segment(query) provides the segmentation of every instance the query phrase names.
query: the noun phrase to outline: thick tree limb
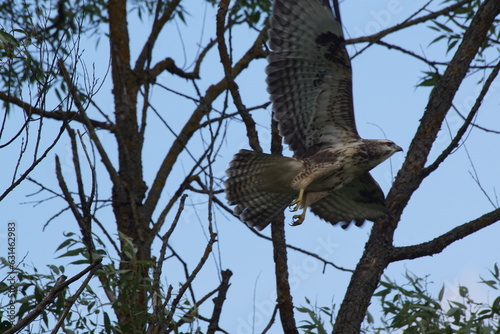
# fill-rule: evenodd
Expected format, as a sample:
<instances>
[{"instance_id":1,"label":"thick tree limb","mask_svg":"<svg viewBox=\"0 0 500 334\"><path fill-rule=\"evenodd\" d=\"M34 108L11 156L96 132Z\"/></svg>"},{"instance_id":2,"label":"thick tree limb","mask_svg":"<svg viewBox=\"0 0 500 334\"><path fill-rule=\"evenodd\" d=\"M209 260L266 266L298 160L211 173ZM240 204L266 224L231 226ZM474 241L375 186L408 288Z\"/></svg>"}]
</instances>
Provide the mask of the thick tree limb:
<instances>
[{"instance_id":1,"label":"thick tree limb","mask_svg":"<svg viewBox=\"0 0 500 334\"><path fill-rule=\"evenodd\" d=\"M351 334L358 333L372 296L383 272L392 259L391 253L393 249L392 243L395 229L403 211L413 193L420 185L424 177L421 173L427 160L430 151L458 89L488 32L495 18L500 12L500 2L496 0L486 0L480 6L464 35L463 39L454 56L434 90L430 98L425 112L410 147L406 158L387 197L388 208L392 215L378 221L374 225L362 257L352 277L342 304L339 311L333 332L339 334Z\"/></svg>"},{"instance_id":2,"label":"thick tree limb","mask_svg":"<svg viewBox=\"0 0 500 334\"><path fill-rule=\"evenodd\" d=\"M419 258L420 257L433 255L439 253L454 242L459 240L499 221L500 221L500 209L497 209L485 214L478 218L462 225L456 227L442 235L430 241L416 245L403 247L395 247L391 255L390 261L393 262L402 260Z\"/></svg>"},{"instance_id":3,"label":"thick tree limb","mask_svg":"<svg viewBox=\"0 0 500 334\"><path fill-rule=\"evenodd\" d=\"M414 191L418 188L425 176L422 172L428 156L446 115L450 109L454 97L468 70L469 66L485 38L493 21L500 11L500 2L488 0L481 5L464 35L463 40L434 90L430 98L419 126L408 151L407 157L387 197L387 201L390 211L394 217L394 222L399 221L399 217Z\"/></svg>"}]
</instances>

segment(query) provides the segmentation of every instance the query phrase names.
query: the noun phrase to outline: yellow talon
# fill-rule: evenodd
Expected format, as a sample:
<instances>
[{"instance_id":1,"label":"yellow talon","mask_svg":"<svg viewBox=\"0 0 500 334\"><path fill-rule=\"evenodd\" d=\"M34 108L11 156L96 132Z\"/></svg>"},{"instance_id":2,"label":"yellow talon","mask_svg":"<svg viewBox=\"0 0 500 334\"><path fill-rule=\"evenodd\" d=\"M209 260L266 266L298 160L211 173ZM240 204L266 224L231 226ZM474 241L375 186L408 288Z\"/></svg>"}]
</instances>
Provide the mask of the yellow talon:
<instances>
[{"instance_id":1,"label":"yellow talon","mask_svg":"<svg viewBox=\"0 0 500 334\"><path fill-rule=\"evenodd\" d=\"M305 218L305 216L307 208L305 205L303 205L304 189L300 189L300 191L298 197L291 203L290 204L291 211L294 212L298 211L301 206L303 206L303 209L301 214L299 215L294 215L293 217L293 221L290 225L295 226L302 224Z\"/></svg>"},{"instance_id":2,"label":"yellow talon","mask_svg":"<svg viewBox=\"0 0 500 334\"><path fill-rule=\"evenodd\" d=\"M291 202L289 206L291 207L293 206L295 207L291 208L291 211L294 212L298 211L302 203L304 191L304 189L300 189L299 196L292 202ZM295 219L295 216L294 217Z\"/></svg>"},{"instance_id":3,"label":"yellow talon","mask_svg":"<svg viewBox=\"0 0 500 334\"><path fill-rule=\"evenodd\" d=\"M302 224L305 218L306 213L306 209L305 207L300 215L294 215L293 218L293 223L292 221L291 226L296 226Z\"/></svg>"}]
</instances>

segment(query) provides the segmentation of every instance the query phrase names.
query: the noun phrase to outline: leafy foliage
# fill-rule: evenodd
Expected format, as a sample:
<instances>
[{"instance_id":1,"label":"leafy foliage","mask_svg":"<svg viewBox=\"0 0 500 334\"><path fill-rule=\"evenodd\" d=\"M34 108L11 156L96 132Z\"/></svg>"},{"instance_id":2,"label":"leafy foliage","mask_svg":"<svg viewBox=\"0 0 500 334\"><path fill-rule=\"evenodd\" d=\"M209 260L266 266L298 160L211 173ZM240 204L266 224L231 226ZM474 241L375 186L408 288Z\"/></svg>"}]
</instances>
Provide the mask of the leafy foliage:
<instances>
[{"instance_id":1,"label":"leafy foliage","mask_svg":"<svg viewBox=\"0 0 500 334\"><path fill-rule=\"evenodd\" d=\"M331 307L318 307L317 305L313 305L308 298L305 298L306 302L306 306L296 307L297 311L304 313L308 315L310 319L308 320L302 320L303 324L299 328L303 329L305 333L313 333L324 334L328 333L327 329L324 322L323 317L327 317L328 321L328 327L333 327L334 322L334 318L335 304Z\"/></svg>"},{"instance_id":2,"label":"leafy foliage","mask_svg":"<svg viewBox=\"0 0 500 334\"><path fill-rule=\"evenodd\" d=\"M448 54L456 49L463 38L464 34L481 2L476 0L467 3L455 9L446 15L431 20L428 28L436 32L437 36L429 43L429 46L441 42L445 41L446 45L445 53ZM491 26L488 37L479 49L478 55L473 66L471 66L471 71L478 70L483 70L490 67L498 61L498 53L500 49L500 19L496 19L494 24ZM440 71L440 64L434 63L434 71L425 71L423 77L417 86L426 87L435 87L439 81L441 76ZM490 48L493 52L493 58L488 60L485 53ZM447 0L445 3L457 2L457 0Z\"/></svg>"},{"instance_id":3,"label":"leafy foliage","mask_svg":"<svg viewBox=\"0 0 500 334\"><path fill-rule=\"evenodd\" d=\"M368 332L387 333L397 330L403 333L479 333L500 333L500 295L491 302L487 303L475 301L469 293L469 288L465 286L457 286L455 291L450 291L454 297L447 300L444 299L446 287L442 287L436 296L429 292L429 284L428 277L421 278L407 272L405 276L406 282L400 285L386 277L380 284L380 288L375 295L380 301L383 312L381 323L386 324L381 327L374 326L371 322ZM487 281L490 288L498 289L499 283L498 268L496 264L492 273L493 279Z\"/></svg>"},{"instance_id":4,"label":"leafy foliage","mask_svg":"<svg viewBox=\"0 0 500 334\"><path fill-rule=\"evenodd\" d=\"M240 0L242 1L237 1L233 10L234 15L233 20L238 21L244 21L250 26L262 25L264 23L262 18L268 16L262 14L269 14L271 10L272 4L272 0ZM218 4L219 0L207 0L214 6Z\"/></svg>"},{"instance_id":5,"label":"leafy foliage","mask_svg":"<svg viewBox=\"0 0 500 334\"><path fill-rule=\"evenodd\" d=\"M466 286L458 286L455 291L448 291L453 293L453 298L445 299L445 289L444 285L436 296L429 291L431 284L427 277L420 277L408 272L404 276L406 280L402 285L386 277L381 281L378 291L374 295L382 309L382 316L376 321L371 313L367 314L364 325L363 332L380 334L387 333L424 334L459 334L472 333L479 334L500 333L500 295L494 298L492 302L487 303L475 301ZM309 319L302 321L301 329L306 333L330 333L334 323L334 307L320 307L311 303L306 297L306 305L296 308L299 312L307 315ZM481 278L481 282L493 290L500 290L500 273L496 263L490 273L492 278L488 279Z\"/></svg>"},{"instance_id":6,"label":"leafy foliage","mask_svg":"<svg viewBox=\"0 0 500 334\"><path fill-rule=\"evenodd\" d=\"M74 53L78 53L78 38L84 34L93 35L97 42L102 34L100 26L108 20L105 16L106 1L102 0L86 1L82 3L78 1L38 1L5 1L0 4L0 17L15 17L16 20L0 22L0 88L14 96L20 96L23 89L30 85L35 85L43 88L43 93L51 86L60 81L54 79L58 77L57 67L52 58L54 54L63 59L67 58Z\"/></svg>"}]
</instances>

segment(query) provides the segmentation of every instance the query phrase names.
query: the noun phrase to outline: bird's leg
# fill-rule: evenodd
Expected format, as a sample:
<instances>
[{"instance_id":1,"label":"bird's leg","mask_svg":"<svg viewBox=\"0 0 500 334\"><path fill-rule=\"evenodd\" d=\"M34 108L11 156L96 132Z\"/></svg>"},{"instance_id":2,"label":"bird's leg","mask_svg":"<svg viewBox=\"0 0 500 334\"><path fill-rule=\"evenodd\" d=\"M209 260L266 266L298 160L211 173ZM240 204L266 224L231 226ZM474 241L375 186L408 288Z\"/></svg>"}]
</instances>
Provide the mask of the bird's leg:
<instances>
[{"instance_id":1,"label":"bird's leg","mask_svg":"<svg viewBox=\"0 0 500 334\"><path fill-rule=\"evenodd\" d=\"M294 212L298 211L302 203L304 193L304 189L300 189L299 195L294 201L290 203L291 211ZM293 208L291 207L294 206Z\"/></svg>"},{"instance_id":2,"label":"bird's leg","mask_svg":"<svg viewBox=\"0 0 500 334\"><path fill-rule=\"evenodd\" d=\"M304 189L300 189L300 191L298 196L290 205L292 213L298 211L301 206L303 206L302 214L298 215L294 215L293 217L293 221L290 225L295 226L302 224L305 218L305 216L307 208L304 204L303 202L304 196ZM293 208L291 207L294 206Z\"/></svg>"}]
</instances>

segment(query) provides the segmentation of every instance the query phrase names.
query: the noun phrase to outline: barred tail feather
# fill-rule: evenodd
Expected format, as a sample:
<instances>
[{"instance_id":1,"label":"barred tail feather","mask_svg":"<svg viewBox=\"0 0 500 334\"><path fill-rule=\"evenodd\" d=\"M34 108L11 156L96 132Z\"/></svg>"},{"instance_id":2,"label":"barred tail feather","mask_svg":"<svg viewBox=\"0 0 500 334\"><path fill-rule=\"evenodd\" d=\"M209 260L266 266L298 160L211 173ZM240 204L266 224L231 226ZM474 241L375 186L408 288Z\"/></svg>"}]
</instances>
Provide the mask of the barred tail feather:
<instances>
[{"instance_id":1,"label":"barred tail feather","mask_svg":"<svg viewBox=\"0 0 500 334\"><path fill-rule=\"evenodd\" d=\"M291 181L302 169L302 162L297 159L249 151L241 150L233 159L226 173L228 177L225 183L227 201L232 205L236 205L234 212L244 222L249 226L261 230L271 223L290 203L297 196L296 192L290 187Z\"/></svg>"}]
</instances>

